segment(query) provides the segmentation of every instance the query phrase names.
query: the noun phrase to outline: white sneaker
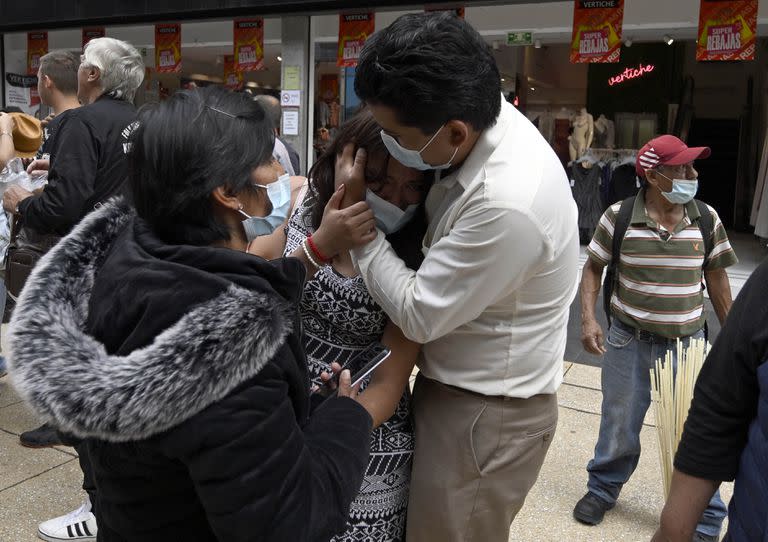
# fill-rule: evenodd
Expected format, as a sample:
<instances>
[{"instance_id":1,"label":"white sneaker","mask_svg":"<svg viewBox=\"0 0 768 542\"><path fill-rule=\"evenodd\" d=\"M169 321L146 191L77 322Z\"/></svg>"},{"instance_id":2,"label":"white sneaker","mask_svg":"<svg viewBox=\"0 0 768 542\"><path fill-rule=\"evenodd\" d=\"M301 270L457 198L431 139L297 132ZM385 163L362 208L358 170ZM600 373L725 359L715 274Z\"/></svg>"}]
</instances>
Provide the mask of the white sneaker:
<instances>
[{"instance_id":1,"label":"white sneaker","mask_svg":"<svg viewBox=\"0 0 768 542\"><path fill-rule=\"evenodd\" d=\"M91 510L91 503L87 497L82 506L76 510L65 515L47 521L40 524L38 528L38 537L49 542L84 541L89 542L96 542L97 532L97 526L96 519Z\"/></svg>"}]
</instances>

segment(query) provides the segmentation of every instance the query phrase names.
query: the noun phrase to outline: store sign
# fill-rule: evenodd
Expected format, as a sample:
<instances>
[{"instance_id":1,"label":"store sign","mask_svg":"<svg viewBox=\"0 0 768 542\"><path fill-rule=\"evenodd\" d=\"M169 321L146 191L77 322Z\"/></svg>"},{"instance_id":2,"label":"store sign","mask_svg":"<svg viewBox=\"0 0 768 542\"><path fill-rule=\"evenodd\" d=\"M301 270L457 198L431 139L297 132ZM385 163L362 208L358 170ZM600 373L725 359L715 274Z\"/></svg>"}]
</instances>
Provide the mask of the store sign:
<instances>
[{"instance_id":1,"label":"store sign","mask_svg":"<svg viewBox=\"0 0 768 542\"><path fill-rule=\"evenodd\" d=\"M626 81L639 78L654 71L656 66L652 64L645 65L641 63L638 68L627 67L620 75L609 78L608 82L610 86L614 86L626 82Z\"/></svg>"},{"instance_id":2,"label":"store sign","mask_svg":"<svg viewBox=\"0 0 768 542\"><path fill-rule=\"evenodd\" d=\"M39 95L36 99L38 82L37 76L7 73L5 77L5 104L9 107L18 107L25 113L34 116L38 111L40 102Z\"/></svg>"},{"instance_id":3,"label":"store sign","mask_svg":"<svg viewBox=\"0 0 768 542\"><path fill-rule=\"evenodd\" d=\"M82 28L82 44L83 50L88 42L94 39L101 38L106 36L106 32L105 27L92 27L88 28Z\"/></svg>"},{"instance_id":4,"label":"store sign","mask_svg":"<svg viewBox=\"0 0 768 542\"><path fill-rule=\"evenodd\" d=\"M157 73L177 73L181 71L181 24L157 24L155 27L155 67Z\"/></svg>"},{"instance_id":5,"label":"store sign","mask_svg":"<svg viewBox=\"0 0 768 542\"><path fill-rule=\"evenodd\" d=\"M621 50L624 9L624 0L575 0L573 29L570 59L572 63L619 63Z\"/></svg>"},{"instance_id":6,"label":"store sign","mask_svg":"<svg viewBox=\"0 0 768 542\"><path fill-rule=\"evenodd\" d=\"M253 18L255 19L239 20L234 21L234 51L235 67L239 72L261 70L264 66L264 22L263 18Z\"/></svg>"},{"instance_id":7,"label":"store sign","mask_svg":"<svg viewBox=\"0 0 768 542\"><path fill-rule=\"evenodd\" d=\"M701 0L697 49L697 61L706 61L754 60L756 43L758 0Z\"/></svg>"},{"instance_id":8,"label":"store sign","mask_svg":"<svg viewBox=\"0 0 768 542\"><path fill-rule=\"evenodd\" d=\"M339 45L337 63L338 67L352 67L356 66L362 49L368 37L374 33L375 29L375 16L373 12L360 14L340 14L339 37Z\"/></svg>"},{"instance_id":9,"label":"store sign","mask_svg":"<svg viewBox=\"0 0 768 542\"><path fill-rule=\"evenodd\" d=\"M434 7L429 6L425 8L425 12L445 12L452 13L461 19L465 19L465 7L452 8Z\"/></svg>"},{"instance_id":10,"label":"store sign","mask_svg":"<svg viewBox=\"0 0 768 542\"><path fill-rule=\"evenodd\" d=\"M225 87L234 90L238 90L242 89L244 82L243 73L237 70L234 55L224 55L224 81Z\"/></svg>"},{"instance_id":11,"label":"store sign","mask_svg":"<svg viewBox=\"0 0 768 542\"><path fill-rule=\"evenodd\" d=\"M512 46L528 46L533 45L533 38L531 32L510 32L507 36L507 45Z\"/></svg>"},{"instance_id":12,"label":"store sign","mask_svg":"<svg viewBox=\"0 0 768 542\"><path fill-rule=\"evenodd\" d=\"M40 58L48 52L48 32L29 32L27 35L27 69L29 74L37 74L40 64Z\"/></svg>"}]
</instances>

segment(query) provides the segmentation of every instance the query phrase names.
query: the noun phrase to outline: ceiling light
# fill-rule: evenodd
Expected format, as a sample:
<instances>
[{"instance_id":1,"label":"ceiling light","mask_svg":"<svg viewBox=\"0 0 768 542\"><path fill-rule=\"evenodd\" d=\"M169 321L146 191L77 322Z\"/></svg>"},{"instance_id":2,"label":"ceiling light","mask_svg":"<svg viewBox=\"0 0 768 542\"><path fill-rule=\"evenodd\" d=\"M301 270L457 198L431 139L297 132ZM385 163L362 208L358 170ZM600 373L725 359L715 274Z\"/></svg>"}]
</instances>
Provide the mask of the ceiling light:
<instances>
[{"instance_id":1,"label":"ceiling light","mask_svg":"<svg viewBox=\"0 0 768 542\"><path fill-rule=\"evenodd\" d=\"M540 39L536 39L534 43L534 47L537 49L541 49L542 47L542 43Z\"/></svg>"},{"instance_id":2,"label":"ceiling light","mask_svg":"<svg viewBox=\"0 0 768 542\"><path fill-rule=\"evenodd\" d=\"M663 38L663 41L668 45L672 45L674 42L674 38L669 35L665 35Z\"/></svg>"},{"instance_id":3,"label":"ceiling light","mask_svg":"<svg viewBox=\"0 0 768 542\"><path fill-rule=\"evenodd\" d=\"M532 91L535 91L536 90L535 87L530 87L531 92Z\"/></svg>"},{"instance_id":4,"label":"ceiling light","mask_svg":"<svg viewBox=\"0 0 768 542\"><path fill-rule=\"evenodd\" d=\"M632 39L628 38L627 38L624 43L625 46L629 48L630 47L634 44L633 43Z\"/></svg>"},{"instance_id":5,"label":"ceiling light","mask_svg":"<svg viewBox=\"0 0 768 542\"><path fill-rule=\"evenodd\" d=\"M282 60L282 56L278 55L277 58L278 61L281 62L282 62L283 58Z\"/></svg>"},{"instance_id":6,"label":"ceiling light","mask_svg":"<svg viewBox=\"0 0 768 542\"><path fill-rule=\"evenodd\" d=\"M506 79L505 78L501 78L501 82L506 82Z\"/></svg>"}]
</instances>

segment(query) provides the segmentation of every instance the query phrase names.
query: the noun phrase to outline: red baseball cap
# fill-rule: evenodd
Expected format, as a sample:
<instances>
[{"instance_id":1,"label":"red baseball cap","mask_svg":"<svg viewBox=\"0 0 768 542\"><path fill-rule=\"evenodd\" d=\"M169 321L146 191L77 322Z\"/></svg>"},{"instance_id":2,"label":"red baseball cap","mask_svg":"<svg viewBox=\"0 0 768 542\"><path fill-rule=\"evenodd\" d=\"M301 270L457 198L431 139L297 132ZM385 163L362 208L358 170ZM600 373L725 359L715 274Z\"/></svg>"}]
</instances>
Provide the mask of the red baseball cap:
<instances>
[{"instance_id":1,"label":"red baseball cap","mask_svg":"<svg viewBox=\"0 0 768 542\"><path fill-rule=\"evenodd\" d=\"M648 142L638 153L636 161L636 170L639 175L643 176L646 170L652 169L661 166L675 166L687 164L697 159L706 158L711 155L711 149L708 147L697 147L689 148L683 141L676 137L671 135L662 135Z\"/></svg>"}]
</instances>

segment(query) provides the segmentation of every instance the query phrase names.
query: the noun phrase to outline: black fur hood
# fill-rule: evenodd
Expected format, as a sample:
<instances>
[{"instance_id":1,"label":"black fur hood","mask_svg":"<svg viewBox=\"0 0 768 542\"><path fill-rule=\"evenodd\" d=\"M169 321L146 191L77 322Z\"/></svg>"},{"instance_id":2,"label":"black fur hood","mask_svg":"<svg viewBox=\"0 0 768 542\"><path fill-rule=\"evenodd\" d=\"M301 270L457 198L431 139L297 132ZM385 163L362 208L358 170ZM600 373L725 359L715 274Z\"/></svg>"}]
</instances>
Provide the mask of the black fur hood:
<instances>
[{"instance_id":1,"label":"black fur hood","mask_svg":"<svg viewBox=\"0 0 768 542\"><path fill-rule=\"evenodd\" d=\"M98 272L115 244L135 218L132 209L120 201L113 201L91 214L41 260L30 277L19 299L10 327L8 356L10 373L15 387L36 414L66 432L80 438L90 437L115 442L144 439L172 428L228 395L239 385L256 375L277 353L294 327L295 308L289 299L267 289L250 289L231 280L211 298L189 307L176 322L153 335L149 344L122 354L110 354L107 347L88 333L89 304ZM237 255L241 259L250 258L266 268L269 263L246 255ZM303 276L297 280L296 290L300 293Z\"/></svg>"}]
</instances>

